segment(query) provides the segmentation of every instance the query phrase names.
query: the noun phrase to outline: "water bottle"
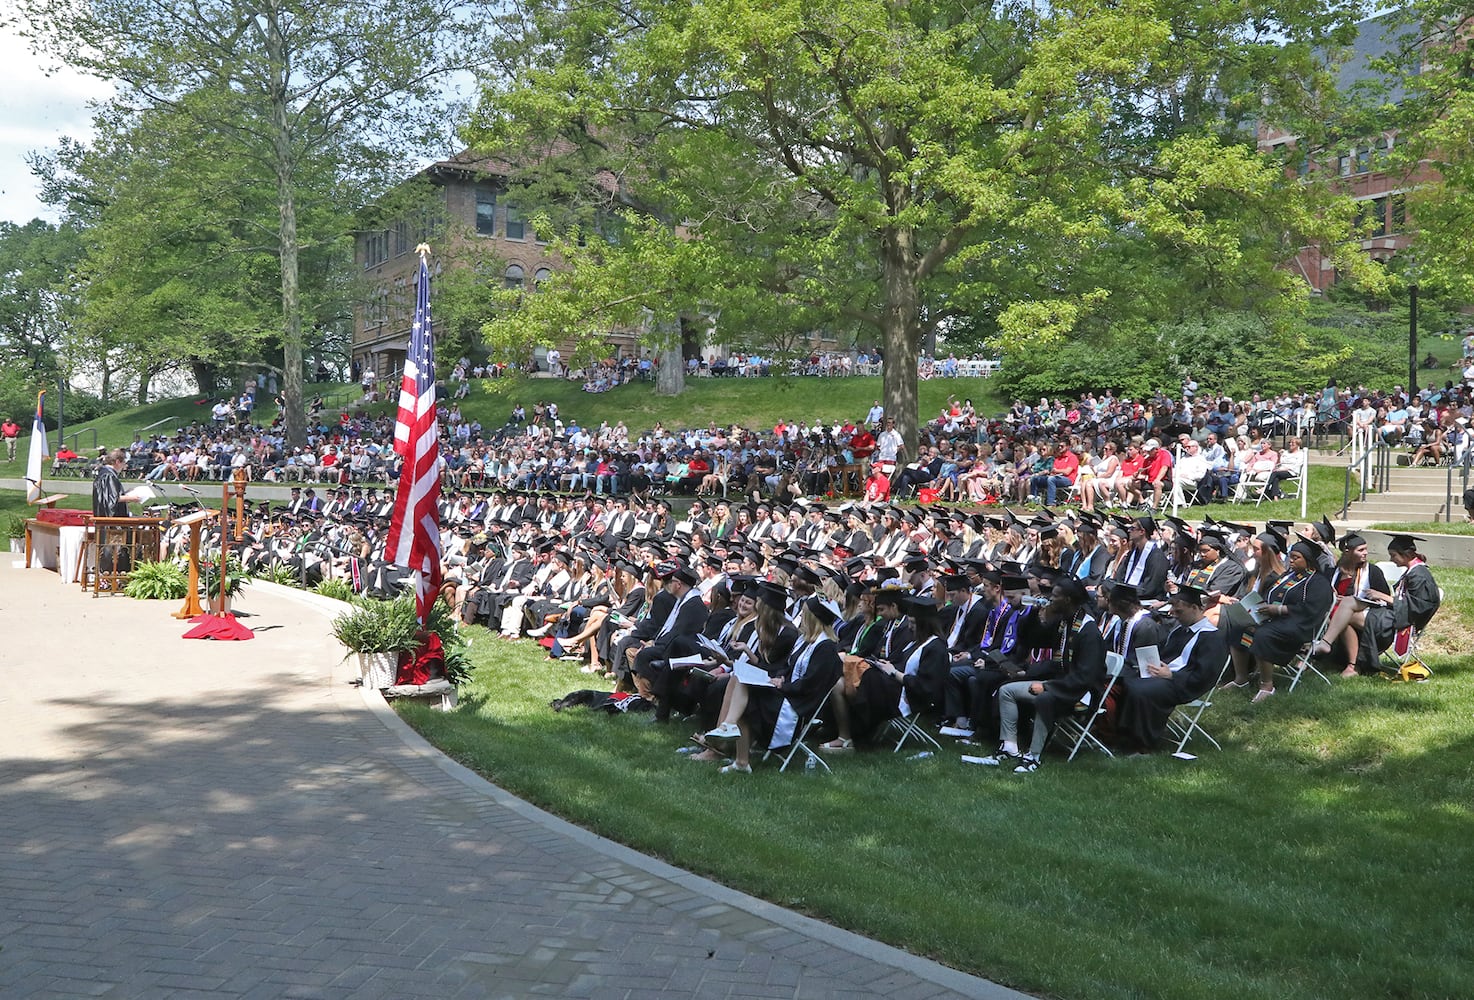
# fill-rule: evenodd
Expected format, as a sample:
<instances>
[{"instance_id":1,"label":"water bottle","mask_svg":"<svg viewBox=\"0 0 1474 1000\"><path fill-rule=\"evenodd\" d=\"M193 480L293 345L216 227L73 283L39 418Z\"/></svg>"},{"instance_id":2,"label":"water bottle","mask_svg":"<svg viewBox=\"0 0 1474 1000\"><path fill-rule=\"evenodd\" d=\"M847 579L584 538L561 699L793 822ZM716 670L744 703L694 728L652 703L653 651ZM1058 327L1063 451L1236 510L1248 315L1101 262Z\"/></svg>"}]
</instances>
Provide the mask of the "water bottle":
<instances>
[{"instance_id":1,"label":"water bottle","mask_svg":"<svg viewBox=\"0 0 1474 1000\"><path fill-rule=\"evenodd\" d=\"M817 760L811 755L806 757L805 764L804 766L806 771L814 771L817 767Z\"/></svg>"},{"instance_id":2,"label":"water bottle","mask_svg":"<svg viewBox=\"0 0 1474 1000\"><path fill-rule=\"evenodd\" d=\"M924 760L929 759L935 756L934 752L930 751L922 751L910 756L907 760Z\"/></svg>"}]
</instances>

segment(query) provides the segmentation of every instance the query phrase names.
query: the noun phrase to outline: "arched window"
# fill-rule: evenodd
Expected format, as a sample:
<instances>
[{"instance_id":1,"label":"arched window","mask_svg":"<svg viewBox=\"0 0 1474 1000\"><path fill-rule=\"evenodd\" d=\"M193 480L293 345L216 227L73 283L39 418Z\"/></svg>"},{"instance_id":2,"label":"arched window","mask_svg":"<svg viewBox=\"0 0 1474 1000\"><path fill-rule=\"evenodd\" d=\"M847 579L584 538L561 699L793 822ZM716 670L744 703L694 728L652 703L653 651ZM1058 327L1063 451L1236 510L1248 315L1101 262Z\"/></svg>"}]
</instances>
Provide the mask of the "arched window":
<instances>
[{"instance_id":1,"label":"arched window","mask_svg":"<svg viewBox=\"0 0 1474 1000\"><path fill-rule=\"evenodd\" d=\"M533 280L534 289L538 288L553 275L551 271L548 267L540 267L535 272Z\"/></svg>"},{"instance_id":2,"label":"arched window","mask_svg":"<svg viewBox=\"0 0 1474 1000\"><path fill-rule=\"evenodd\" d=\"M508 289L517 289L523 286L525 278L525 270L519 265L513 264L508 266L504 274L504 287Z\"/></svg>"}]
</instances>

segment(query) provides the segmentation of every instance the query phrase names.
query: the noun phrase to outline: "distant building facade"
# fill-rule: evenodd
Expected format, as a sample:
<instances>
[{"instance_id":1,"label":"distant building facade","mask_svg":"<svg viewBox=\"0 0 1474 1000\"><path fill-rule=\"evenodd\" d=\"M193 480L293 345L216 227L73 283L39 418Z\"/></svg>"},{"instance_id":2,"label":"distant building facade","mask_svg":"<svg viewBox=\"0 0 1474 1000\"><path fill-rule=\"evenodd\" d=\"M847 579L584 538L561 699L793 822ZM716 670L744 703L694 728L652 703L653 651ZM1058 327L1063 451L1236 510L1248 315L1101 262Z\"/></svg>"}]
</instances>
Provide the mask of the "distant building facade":
<instances>
[{"instance_id":1,"label":"distant building facade","mask_svg":"<svg viewBox=\"0 0 1474 1000\"><path fill-rule=\"evenodd\" d=\"M371 369L380 376L402 369L413 319L415 275L418 263L414 247L427 242L485 241L485 249L501 261L503 286L533 289L562 265L528 222L537 207L519 203L510 191L508 163L466 152L428 166L415 179L429 182L432 195L384 228L359 232L354 255L369 293L354 312L353 359L356 374ZM636 346L633 332L611 332L608 341L611 355L630 352ZM436 245L436 271L457 256ZM565 359L570 358L572 343L557 345ZM539 348L534 360L545 367L546 349Z\"/></svg>"},{"instance_id":2,"label":"distant building facade","mask_svg":"<svg viewBox=\"0 0 1474 1000\"><path fill-rule=\"evenodd\" d=\"M1399 138L1394 131L1364 137L1334 150L1308 150L1299 160L1300 175L1329 173L1338 190L1350 196L1359 206L1358 220L1369 227L1359 241L1362 251L1375 260L1387 261L1413 244L1407 210L1407 193L1438 178L1437 172L1424 161L1408 168L1394 167L1387 161ZM1343 91L1374 77L1374 60L1392 56L1415 28L1394 21L1390 14L1360 22L1358 37L1346 61L1337 69L1338 85ZM1317 293L1325 292L1339 279L1331 255L1317 246L1302 248L1290 267ZM1257 138L1260 152L1283 153L1298 146L1297 135L1261 126ZM1403 96L1401 88L1394 85L1386 96L1388 101L1399 102Z\"/></svg>"}]
</instances>

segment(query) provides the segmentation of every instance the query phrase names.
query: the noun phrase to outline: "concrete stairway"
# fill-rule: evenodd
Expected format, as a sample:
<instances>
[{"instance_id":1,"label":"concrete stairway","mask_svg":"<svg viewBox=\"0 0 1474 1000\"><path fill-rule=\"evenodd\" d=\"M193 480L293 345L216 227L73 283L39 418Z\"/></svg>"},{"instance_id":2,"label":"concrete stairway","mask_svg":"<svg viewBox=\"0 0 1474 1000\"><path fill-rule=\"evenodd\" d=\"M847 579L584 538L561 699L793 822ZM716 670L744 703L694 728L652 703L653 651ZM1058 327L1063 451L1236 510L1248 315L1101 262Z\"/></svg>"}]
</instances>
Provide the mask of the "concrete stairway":
<instances>
[{"instance_id":1,"label":"concrete stairway","mask_svg":"<svg viewBox=\"0 0 1474 1000\"><path fill-rule=\"evenodd\" d=\"M1445 467L1415 468L1395 465L1391 468L1388 489L1380 494L1369 493L1364 500L1353 502L1346 518L1363 523L1396 522L1425 522L1446 518L1448 471ZM1454 513L1462 520L1461 476L1455 471L1453 505Z\"/></svg>"}]
</instances>

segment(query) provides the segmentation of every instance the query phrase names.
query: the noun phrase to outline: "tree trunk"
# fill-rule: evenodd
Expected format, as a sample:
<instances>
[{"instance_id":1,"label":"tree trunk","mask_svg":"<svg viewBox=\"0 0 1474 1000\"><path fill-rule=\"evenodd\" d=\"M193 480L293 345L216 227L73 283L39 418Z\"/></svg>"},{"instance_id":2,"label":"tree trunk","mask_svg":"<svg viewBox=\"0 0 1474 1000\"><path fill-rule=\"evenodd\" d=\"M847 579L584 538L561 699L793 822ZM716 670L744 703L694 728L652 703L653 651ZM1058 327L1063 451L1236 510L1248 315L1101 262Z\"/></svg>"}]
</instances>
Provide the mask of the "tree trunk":
<instances>
[{"instance_id":1,"label":"tree trunk","mask_svg":"<svg viewBox=\"0 0 1474 1000\"><path fill-rule=\"evenodd\" d=\"M285 438L288 446L306 445L306 429L303 401L303 343L299 280L299 253L294 191L295 167L287 100L288 83L284 41L278 11L273 3L267 10L266 46L272 74L270 99L273 129L273 153L280 217L279 247L283 320L283 382L282 389Z\"/></svg>"},{"instance_id":2,"label":"tree trunk","mask_svg":"<svg viewBox=\"0 0 1474 1000\"><path fill-rule=\"evenodd\" d=\"M197 384L198 391L201 395L209 397L216 394L218 387L218 374L215 365L200 361L194 361L190 363L192 372Z\"/></svg>"},{"instance_id":3,"label":"tree trunk","mask_svg":"<svg viewBox=\"0 0 1474 1000\"><path fill-rule=\"evenodd\" d=\"M656 375L656 394L661 395L676 396L685 390L685 362L682 351L682 340L679 325L673 330L667 329L661 340L662 349Z\"/></svg>"},{"instance_id":4,"label":"tree trunk","mask_svg":"<svg viewBox=\"0 0 1474 1000\"><path fill-rule=\"evenodd\" d=\"M919 433L919 410L917 365L920 336L920 299L914 255L914 233L908 229L893 229L883 240L882 277L885 294L881 332L884 354L883 377L883 403L887 417L893 418L904 443L903 461L912 461L918 455Z\"/></svg>"}]
</instances>

